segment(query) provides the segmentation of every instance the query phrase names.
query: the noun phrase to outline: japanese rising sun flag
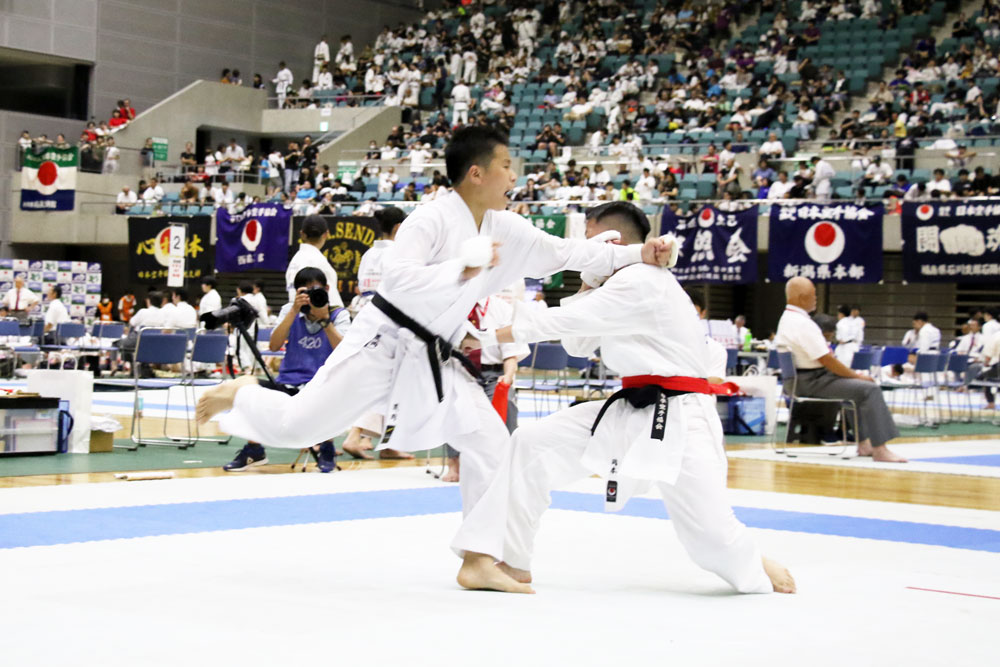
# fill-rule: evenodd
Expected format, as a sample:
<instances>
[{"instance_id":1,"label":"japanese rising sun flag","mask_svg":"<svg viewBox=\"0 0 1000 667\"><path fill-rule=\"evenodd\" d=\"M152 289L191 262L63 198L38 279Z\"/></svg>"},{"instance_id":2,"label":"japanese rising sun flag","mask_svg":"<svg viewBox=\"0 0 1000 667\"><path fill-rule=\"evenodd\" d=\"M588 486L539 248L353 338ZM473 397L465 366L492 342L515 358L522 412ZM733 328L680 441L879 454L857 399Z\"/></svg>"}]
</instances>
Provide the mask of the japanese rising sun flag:
<instances>
[{"instance_id":1,"label":"japanese rising sun flag","mask_svg":"<svg viewBox=\"0 0 1000 667\"><path fill-rule=\"evenodd\" d=\"M78 164L78 148L72 147L63 149L50 147L40 154L24 153L21 172L21 210L62 211L73 210Z\"/></svg>"}]
</instances>

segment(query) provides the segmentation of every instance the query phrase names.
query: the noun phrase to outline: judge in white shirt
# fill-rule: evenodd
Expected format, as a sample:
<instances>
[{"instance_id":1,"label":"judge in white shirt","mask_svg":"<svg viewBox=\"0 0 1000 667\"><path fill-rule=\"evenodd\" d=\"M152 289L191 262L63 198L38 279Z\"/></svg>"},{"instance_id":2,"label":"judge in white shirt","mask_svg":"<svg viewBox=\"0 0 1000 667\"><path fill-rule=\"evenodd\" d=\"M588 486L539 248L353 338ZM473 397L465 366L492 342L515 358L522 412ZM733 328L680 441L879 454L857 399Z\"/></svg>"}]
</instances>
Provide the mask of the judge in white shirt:
<instances>
[{"instance_id":1,"label":"judge in white shirt","mask_svg":"<svg viewBox=\"0 0 1000 667\"><path fill-rule=\"evenodd\" d=\"M329 237L329 232L327 222L323 217L316 215L310 215L304 220L300 233L300 244L298 250L291 260L286 271L286 286L289 296L289 301L294 301L295 294L294 281L295 276L302 268L311 267L320 269L327 278L327 282L331 309L344 307L343 301L338 291L338 277L326 256L322 253L322 249Z\"/></svg>"},{"instance_id":2,"label":"judge in white shirt","mask_svg":"<svg viewBox=\"0 0 1000 667\"><path fill-rule=\"evenodd\" d=\"M49 304L44 319L44 332L54 334L59 325L71 321L67 308L61 299L62 295L62 288L58 285L51 285L49 293Z\"/></svg>"},{"instance_id":3,"label":"judge in white shirt","mask_svg":"<svg viewBox=\"0 0 1000 667\"><path fill-rule=\"evenodd\" d=\"M172 304L173 308L168 311L165 316L164 326L183 329L197 329L199 324L197 311L189 304L187 290L182 288L173 288L171 296Z\"/></svg>"},{"instance_id":4,"label":"judge in white shirt","mask_svg":"<svg viewBox=\"0 0 1000 667\"><path fill-rule=\"evenodd\" d=\"M222 308L222 302L221 297L216 289L217 285L217 279L213 276L204 276L201 280L201 287L203 294L198 306L199 315L203 315Z\"/></svg>"},{"instance_id":5,"label":"judge in white shirt","mask_svg":"<svg viewBox=\"0 0 1000 667\"><path fill-rule=\"evenodd\" d=\"M14 281L14 287L6 292L3 300L3 304L10 314L12 316L22 319L26 318L29 311L37 304L41 301L40 297L26 287L24 283L24 277L21 275L16 275Z\"/></svg>"},{"instance_id":6,"label":"judge in white shirt","mask_svg":"<svg viewBox=\"0 0 1000 667\"><path fill-rule=\"evenodd\" d=\"M780 352L790 352L796 369L795 387L787 386L785 391L804 397L848 399L856 402L858 413L858 456L871 456L875 461L890 462L906 462L903 458L888 449L885 443L899 436L899 432L885 403L881 390L871 377L856 373L839 361L830 351L826 340L819 327L808 314L816 309L816 293L814 284L808 278L796 277L786 283L786 308L779 322L774 344Z\"/></svg>"}]
</instances>

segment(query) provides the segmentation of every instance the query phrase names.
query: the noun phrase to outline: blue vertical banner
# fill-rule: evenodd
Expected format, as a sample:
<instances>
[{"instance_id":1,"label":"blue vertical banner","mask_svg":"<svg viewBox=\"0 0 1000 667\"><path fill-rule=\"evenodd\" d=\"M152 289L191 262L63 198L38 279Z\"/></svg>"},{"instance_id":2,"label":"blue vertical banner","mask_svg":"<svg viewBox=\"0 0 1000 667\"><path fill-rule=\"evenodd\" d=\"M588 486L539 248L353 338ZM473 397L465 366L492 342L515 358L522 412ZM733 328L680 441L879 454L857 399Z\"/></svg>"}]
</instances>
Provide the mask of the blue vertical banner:
<instances>
[{"instance_id":1,"label":"blue vertical banner","mask_svg":"<svg viewBox=\"0 0 1000 667\"><path fill-rule=\"evenodd\" d=\"M799 276L826 283L868 283L882 281L882 246L884 206L878 205L832 204L772 205L770 215L768 277L770 281L781 282Z\"/></svg>"},{"instance_id":2,"label":"blue vertical banner","mask_svg":"<svg viewBox=\"0 0 1000 667\"><path fill-rule=\"evenodd\" d=\"M284 271L288 264L289 233L292 210L277 204L262 203L251 205L238 214L230 214L224 207L216 210L216 272L240 272L252 270L267 270Z\"/></svg>"},{"instance_id":3,"label":"blue vertical banner","mask_svg":"<svg viewBox=\"0 0 1000 667\"><path fill-rule=\"evenodd\" d=\"M744 210L729 212L708 206L689 214L678 215L668 207L664 208L661 221L661 234L673 233L682 241L677 265L672 270L678 281L717 284L745 284L757 282L757 205Z\"/></svg>"},{"instance_id":4,"label":"blue vertical banner","mask_svg":"<svg viewBox=\"0 0 1000 667\"><path fill-rule=\"evenodd\" d=\"M908 282L1000 282L1000 204L973 200L952 200L945 202L903 202L901 219L903 248L903 279Z\"/></svg>"}]
</instances>

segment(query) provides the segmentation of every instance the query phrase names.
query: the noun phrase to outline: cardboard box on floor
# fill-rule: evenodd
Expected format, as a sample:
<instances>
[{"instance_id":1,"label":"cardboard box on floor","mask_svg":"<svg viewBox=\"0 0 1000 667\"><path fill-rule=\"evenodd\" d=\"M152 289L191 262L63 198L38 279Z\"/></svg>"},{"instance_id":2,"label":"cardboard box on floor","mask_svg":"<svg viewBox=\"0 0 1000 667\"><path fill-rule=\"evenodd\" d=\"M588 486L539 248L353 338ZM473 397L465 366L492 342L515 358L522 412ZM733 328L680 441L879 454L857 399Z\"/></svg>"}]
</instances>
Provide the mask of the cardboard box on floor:
<instances>
[{"instance_id":1,"label":"cardboard box on floor","mask_svg":"<svg viewBox=\"0 0 1000 667\"><path fill-rule=\"evenodd\" d=\"M90 433L89 453L113 452L114 434L103 431L93 430Z\"/></svg>"}]
</instances>

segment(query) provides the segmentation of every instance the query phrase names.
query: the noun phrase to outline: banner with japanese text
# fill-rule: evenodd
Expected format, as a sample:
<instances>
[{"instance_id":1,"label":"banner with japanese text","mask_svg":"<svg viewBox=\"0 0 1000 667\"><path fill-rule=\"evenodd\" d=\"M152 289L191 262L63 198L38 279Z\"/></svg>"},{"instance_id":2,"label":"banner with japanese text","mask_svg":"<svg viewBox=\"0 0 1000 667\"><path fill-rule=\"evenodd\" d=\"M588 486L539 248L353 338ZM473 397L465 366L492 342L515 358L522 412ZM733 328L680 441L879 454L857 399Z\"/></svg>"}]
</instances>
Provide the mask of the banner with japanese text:
<instances>
[{"instance_id":1,"label":"banner with japanese text","mask_svg":"<svg viewBox=\"0 0 1000 667\"><path fill-rule=\"evenodd\" d=\"M908 282L997 282L1000 278L1000 204L981 202L974 200L953 200L945 202L903 202L901 219L903 248L903 279Z\"/></svg>"},{"instance_id":2,"label":"banner with japanese text","mask_svg":"<svg viewBox=\"0 0 1000 667\"><path fill-rule=\"evenodd\" d=\"M782 282L797 276L824 283L862 283L879 282L882 278L883 205L829 204L774 205L770 208L768 280Z\"/></svg>"},{"instance_id":3,"label":"banner with japanese text","mask_svg":"<svg viewBox=\"0 0 1000 667\"><path fill-rule=\"evenodd\" d=\"M230 214L225 208L219 207L216 212L216 241L215 258L216 270L220 272L239 272L251 270L267 270L284 271L288 264L289 226L292 215L291 209L275 204L260 203L252 205L237 214Z\"/></svg>"},{"instance_id":4,"label":"banner with japanese text","mask_svg":"<svg viewBox=\"0 0 1000 667\"><path fill-rule=\"evenodd\" d=\"M330 237L323 247L322 252L337 273L338 283L337 289L345 303L349 303L356 293L358 271L362 255L381 237L377 221L374 217L360 216L321 216L327 221ZM305 218L297 215L293 220L292 242L289 251L288 260L298 251L301 226ZM287 261L283 268L287 267Z\"/></svg>"},{"instance_id":5,"label":"banner with japanese text","mask_svg":"<svg viewBox=\"0 0 1000 667\"><path fill-rule=\"evenodd\" d=\"M77 147L58 148L51 145L39 154L29 150L24 152L21 167L21 192L20 209L27 211L72 211L74 207L79 156Z\"/></svg>"},{"instance_id":6,"label":"banner with japanese text","mask_svg":"<svg viewBox=\"0 0 1000 667\"><path fill-rule=\"evenodd\" d=\"M664 209L661 222L661 234L672 232L680 239L681 247L677 264L672 270L678 281L717 284L747 284L757 281L757 226L758 210L756 205L742 211L728 212L709 206L689 214L677 215L668 206Z\"/></svg>"},{"instance_id":7,"label":"banner with japanese text","mask_svg":"<svg viewBox=\"0 0 1000 667\"><path fill-rule=\"evenodd\" d=\"M560 238L566 238L566 232L567 216L563 214L556 215L531 215L527 216L535 227ZM559 272L542 278L543 289L558 289L563 287L564 282L563 273Z\"/></svg>"},{"instance_id":8,"label":"banner with japanese text","mask_svg":"<svg viewBox=\"0 0 1000 667\"><path fill-rule=\"evenodd\" d=\"M128 223L130 274L133 281L139 283L166 283L170 260L171 224L186 224L184 280L196 280L213 273L212 254L210 250L211 220L210 216L161 216L157 217L129 217Z\"/></svg>"}]
</instances>

